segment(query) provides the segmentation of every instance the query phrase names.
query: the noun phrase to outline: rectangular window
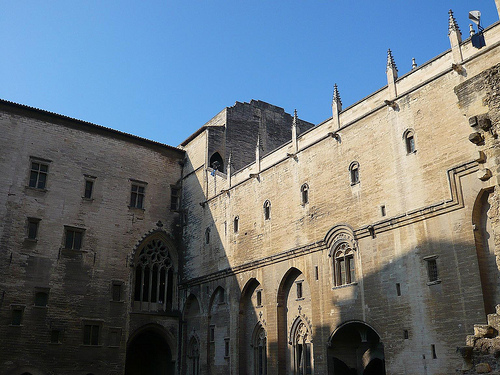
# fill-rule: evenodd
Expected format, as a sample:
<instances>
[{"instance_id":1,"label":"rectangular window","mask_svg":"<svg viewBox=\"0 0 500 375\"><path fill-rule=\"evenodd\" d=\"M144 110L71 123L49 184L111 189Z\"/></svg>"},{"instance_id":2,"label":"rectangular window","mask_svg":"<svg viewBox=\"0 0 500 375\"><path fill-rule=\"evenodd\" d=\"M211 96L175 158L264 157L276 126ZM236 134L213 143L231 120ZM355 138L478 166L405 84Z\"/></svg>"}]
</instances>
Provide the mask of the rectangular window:
<instances>
[{"instance_id":1,"label":"rectangular window","mask_svg":"<svg viewBox=\"0 0 500 375\"><path fill-rule=\"evenodd\" d=\"M61 343L61 331L56 329L52 329L51 331L50 338L50 343L54 344L58 344Z\"/></svg>"},{"instance_id":2,"label":"rectangular window","mask_svg":"<svg viewBox=\"0 0 500 375\"><path fill-rule=\"evenodd\" d=\"M178 210L180 207L180 189L176 187L171 186L171 204L170 209L174 211Z\"/></svg>"},{"instance_id":3,"label":"rectangular window","mask_svg":"<svg viewBox=\"0 0 500 375\"><path fill-rule=\"evenodd\" d=\"M12 307L11 313L12 311L11 321L11 325L15 326L19 326L22 324L22 320L23 316L24 308L20 307Z\"/></svg>"},{"instance_id":4,"label":"rectangular window","mask_svg":"<svg viewBox=\"0 0 500 375\"><path fill-rule=\"evenodd\" d=\"M87 199L92 199L93 191L94 181L90 179L86 179L85 181L84 198Z\"/></svg>"},{"instance_id":5,"label":"rectangular window","mask_svg":"<svg viewBox=\"0 0 500 375\"><path fill-rule=\"evenodd\" d=\"M225 345L224 349L225 347L224 353L225 353L224 355L227 359L230 355L229 344L229 338L226 338L225 341Z\"/></svg>"},{"instance_id":6,"label":"rectangular window","mask_svg":"<svg viewBox=\"0 0 500 375\"><path fill-rule=\"evenodd\" d=\"M132 184L131 189L130 203L130 207L135 208L143 209L144 208L145 186L138 185L136 184Z\"/></svg>"},{"instance_id":7,"label":"rectangular window","mask_svg":"<svg viewBox=\"0 0 500 375\"><path fill-rule=\"evenodd\" d=\"M299 299L303 298L303 293L302 282L298 282L296 283L297 291L297 299Z\"/></svg>"},{"instance_id":8,"label":"rectangular window","mask_svg":"<svg viewBox=\"0 0 500 375\"><path fill-rule=\"evenodd\" d=\"M82 246L82 242L84 230L79 228L67 227L65 227L65 249L78 250L80 250Z\"/></svg>"},{"instance_id":9,"label":"rectangular window","mask_svg":"<svg viewBox=\"0 0 500 375\"><path fill-rule=\"evenodd\" d=\"M40 189L45 189L46 187L48 171L48 163L37 160L32 160L31 165L29 183L29 187Z\"/></svg>"},{"instance_id":10,"label":"rectangular window","mask_svg":"<svg viewBox=\"0 0 500 375\"><path fill-rule=\"evenodd\" d=\"M86 345L95 345L93 346L99 345L99 337L100 325L94 324L85 324L84 327L84 333L83 344Z\"/></svg>"},{"instance_id":11,"label":"rectangular window","mask_svg":"<svg viewBox=\"0 0 500 375\"><path fill-rule=\"evenodd\" d=\"M35 298L34 305L38 307L46 307L48 304L49 293L49 289L43 288L36 288L35 291Z\"/></svg>"},{"instance_id":12,"label":"rectangular window","mask_svg":"<svg viewBox=\"0 0 500 375\"><path fill-rule=\"evenodd\" d=\"M117 301L115 302L121 301L122 287L122 283L120 282L113 282L112 287L112 301Z\"/></svg>"},{"instance_id":13,"label":"rectangular window","mask_svg":"<svg viewBox=\"0 0 500 375\"><path fill-rule=\"evenodd\" d=\"M210 326L209 336L210 342L214 342L215 340L215 326L211 325L213 326Z\"/></svg>"},{"instance_id":14,"label":"rectangular window","mask_svg":"<svg viewBox=\"0 0 500 375\"><path fill-rule=\"evenodd\" d=\"M38 238L38 230L40 219L34 218L28 218L27 237L28 239L35 240Z\"/></svg>"},{"instance_id":15,"label":"rectangular window","mask_svg":"<svg viewBox=\"0 0 500 375\"><path fill-rule=\"evenodd\" d=\"M262 306L262 291L258 290L256 294L257 304L257 306Z\"/></svg>"},{"instance_id":16,"label":"rectangular window","mask_svg":"<svg viewBox=\"0 0 500 375\"><path fill-rule=\"evenodd\" d=\"M440 281L439 279L437 261L437 256L433 256L424 258L426 262L427 267L428 281L430 283L437 283Z\"/></svg>"}]
</instances>

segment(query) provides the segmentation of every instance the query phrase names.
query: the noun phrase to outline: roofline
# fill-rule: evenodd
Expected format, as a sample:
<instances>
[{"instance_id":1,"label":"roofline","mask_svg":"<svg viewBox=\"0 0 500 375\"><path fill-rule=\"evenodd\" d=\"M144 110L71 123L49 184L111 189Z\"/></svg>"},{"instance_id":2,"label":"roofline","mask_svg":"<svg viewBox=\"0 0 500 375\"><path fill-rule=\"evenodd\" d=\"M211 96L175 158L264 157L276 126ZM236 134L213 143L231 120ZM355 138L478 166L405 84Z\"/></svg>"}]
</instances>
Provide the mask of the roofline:
<instances>
[{"instance_id":1,"label":"roofline","mask_svg":"<svg viewBox=\"0 0 500 375\"><path fill-rule=\"evenodd\" d=\"M147 146L159 147L167 150L177 152L184 155L185 151L179 148L141 137L120 131L107 127L56 113L3 99L0 99L0 110L7 111L13 113L18 113L22 112L25 115L61 125L70 126L83 131L97 131L115 137L117 136L125 141L137 143Z\"/></svg>"}]
</instances>

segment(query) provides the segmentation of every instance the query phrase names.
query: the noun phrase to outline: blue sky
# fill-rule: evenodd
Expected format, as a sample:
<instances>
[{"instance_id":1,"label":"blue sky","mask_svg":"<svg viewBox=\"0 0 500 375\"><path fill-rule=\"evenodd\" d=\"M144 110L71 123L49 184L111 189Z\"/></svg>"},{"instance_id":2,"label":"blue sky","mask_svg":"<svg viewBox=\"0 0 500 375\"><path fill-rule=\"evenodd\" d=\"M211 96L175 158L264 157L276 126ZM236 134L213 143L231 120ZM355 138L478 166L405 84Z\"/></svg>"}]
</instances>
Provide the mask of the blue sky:
<instances>
[{"instance_id":1,"label":"blue sky","mask_svg":"<svg viewBox=\"0 0 500 375\"><path fill-rule=\"evenodd\" d=\"M281 107L291 114L296 107L300 118L318 124L331 116L331 99L334 82L338 84L344 108L386 85L385 65L387 49L391 47L401 76L410 70L412 56L421 64L449 48L447 32L448 9L452 8L465 40L468 36L468 10L482 11L482 25L487 26L499 20L494 0L387 0L383 1L347 0L242 0L134 1L129 0L75 1L70 0L32 1L3 1L0 11L0 32L2 43L0 65L0 98L55 112L176 146L224 108L235 103L259 99Z\"/></svg>"}]
</instances>

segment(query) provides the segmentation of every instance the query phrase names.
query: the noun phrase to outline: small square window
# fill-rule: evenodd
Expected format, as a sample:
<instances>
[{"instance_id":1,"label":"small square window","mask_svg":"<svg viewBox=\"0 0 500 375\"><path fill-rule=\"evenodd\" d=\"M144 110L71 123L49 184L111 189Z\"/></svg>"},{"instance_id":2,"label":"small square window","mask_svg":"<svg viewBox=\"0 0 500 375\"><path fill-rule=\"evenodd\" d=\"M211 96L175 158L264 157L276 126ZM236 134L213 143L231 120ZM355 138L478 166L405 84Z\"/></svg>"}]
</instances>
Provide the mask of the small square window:
<instances>
[{"instance_id":1,"label":"small square window","mask_svg":"<svg viewBox=\"0 0 500 375\"><path fill-rule=\"evenodd\" d=\"M40 160L32 159L31 162L30 174L29 183L29 187L37 189L45 189L46 187L48 172L48 167L49 167L48 163Z\"/></svg>"},{"instance_id":2,"label":"small square window","mask_svg":"<svg viewBox=\"0 0 500 375\"><path fill-rule=\"evenodd\" d=\"M58 344L61 343L61 331L57 329L52 329L50 335L50 343L54 344Z\"/></svg>"},{"instance_id":3,"label":"small square window","mask_svg":"<svg viewBox=\"0 0 500 375\"><path fill-rule=\"evenodd\" d=\"M171 186L171 204L170 209L174 211L179 210L180 206L180 189L176 187Z\"/></svg>"},{"instance_id":4,"label":"small square window","mask_svg":"<svg viewBox=\"0 0 500 375\"><path fill-rule=\"evenodd\" d=\"M145 190L145 186L144 185L132 184L131 186L130 207L132 208L136 208L143 209L144 207Z\"/></svg>"},{"instance_id":5,"label":"small square window","mask_svg":"<svg viewBox=\"0 0 500 375\"><path fill-rule=\"evenodd\" d=\"M66 227L65 230L65 249L78 250L80 250L82 246L82 242L84 230L79 228Z\"/></svg>"},{"instance_id":6,"label":"small square window","mask_svg":"<svg viewBox=\"0 0 500 375\"><path fill-rule=\"evenodd\" d=\"M27 234L27 238L31 240L37 240L38 238L38 231L40 220L41 219L33 218L28 218Z\"/></svg>"},{"instance_id":7,"label":"small square window","mask_svg":"<svg viewBox=\"0 0 500 375\"><path fill-rule=\"evenodd\" d=\"M95 346L99 345L99 341L100 325L98 324L90 324L90 323L84 325L84 331L83 344L86 345L90 345Z\"/></svg>"}]
</instances>

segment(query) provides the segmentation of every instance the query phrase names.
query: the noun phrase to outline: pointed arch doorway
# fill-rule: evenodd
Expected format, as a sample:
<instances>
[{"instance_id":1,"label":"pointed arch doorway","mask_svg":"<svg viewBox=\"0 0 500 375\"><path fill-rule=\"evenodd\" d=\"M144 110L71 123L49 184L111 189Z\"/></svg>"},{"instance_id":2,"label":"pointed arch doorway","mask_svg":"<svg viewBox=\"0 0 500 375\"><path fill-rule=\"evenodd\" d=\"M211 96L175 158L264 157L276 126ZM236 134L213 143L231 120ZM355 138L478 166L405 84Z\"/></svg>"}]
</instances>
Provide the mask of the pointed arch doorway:
<instances>
[{"instance_id":1,"label":"pointed arch doorway","mask_svg":"<svg viewBox=\"0 0 500 375\"><path fill-rule=\"evenodd\" d=\"M328 375L385 375L385 364L384 349L379 336L375 330L365 323L360 321L351 321L343 324L334 331L329 340L328 357Z\"/></svg>"},{"instance_id":2,"label":"pointed arch doorway","mask_svg":"<svg viewBox=\"0 0 500 375\"><path fill-rule=\"evenodd\" d=\"M132 337L128 345L126 361L125 375L174 375L176 366L172 351L167 339L163 333L158 329L154 328L146 328Z\"/></svg>"}]
</instances>

